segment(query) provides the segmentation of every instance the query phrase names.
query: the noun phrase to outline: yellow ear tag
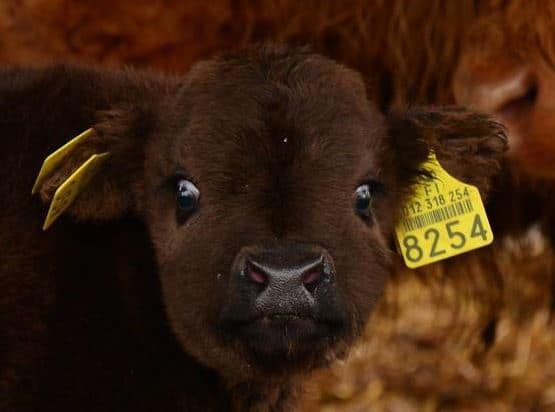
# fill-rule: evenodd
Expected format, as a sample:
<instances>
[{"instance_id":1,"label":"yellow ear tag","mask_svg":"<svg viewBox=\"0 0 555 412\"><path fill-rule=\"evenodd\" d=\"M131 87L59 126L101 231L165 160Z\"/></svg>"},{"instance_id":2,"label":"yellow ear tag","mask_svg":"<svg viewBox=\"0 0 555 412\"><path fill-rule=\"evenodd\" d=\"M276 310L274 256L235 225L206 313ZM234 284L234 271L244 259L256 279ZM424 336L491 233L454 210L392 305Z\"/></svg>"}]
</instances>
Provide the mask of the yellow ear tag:
<instances>
[{"instance_id":1,"label":"yellow ear tag","mask_svg":"<svg viewBox=\"0 0 555 412\"><path fill-rule=\"evenodd\" d=\"M415 189L414 194L404 206L402 216L396 227L396 240L398 249L403 257L406 265L410 268L416 268L476 249L490 244L493 240L493 234L478 189L462 182L449 175L441 166L432 152L423 167L431 174L432 178L423 177Z\"/></svg>"},{"instance_id":2,"label":"yellow ear tag","mask_svg":"<svg viewBox=\"0 0 555 412\"><path fill-rule=\"evenodd\" d=\"M82 142L88 136L94 131L91 127L74 138L48 156L44 161L32 189L32 194L35 194L43 183L47 176L61 164L65 156L74 150L78 144Z\"/></svg>"},{"instance_id":3,"label":"yellow ear tag","mask_svg":"<svg viewBox=\"0 0 555 412\"><path fill-rule=\"evenodd\" d=\"M98 172L104 163L108 158L110 154L106 152L101 154L94 154L84 163L66 180L57 188L51 203L43 226L43 230L48 229L57 218L68 208L94 175Z\"/></svg>"}]
</instances>

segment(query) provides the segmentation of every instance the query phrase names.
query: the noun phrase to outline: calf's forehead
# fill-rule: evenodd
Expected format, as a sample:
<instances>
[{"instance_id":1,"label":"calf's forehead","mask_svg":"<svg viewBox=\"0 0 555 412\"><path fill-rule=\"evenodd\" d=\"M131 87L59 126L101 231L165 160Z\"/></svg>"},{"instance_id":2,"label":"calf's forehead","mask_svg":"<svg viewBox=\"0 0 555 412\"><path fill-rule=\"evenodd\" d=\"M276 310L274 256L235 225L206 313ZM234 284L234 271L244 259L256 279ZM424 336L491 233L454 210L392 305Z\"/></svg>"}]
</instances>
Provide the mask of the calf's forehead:
<instances>
[{"instance_id":1,"label":"calf's forehead","mask_svg":"<svg viewBox=\"0 0 555 412\"><path fill-rule=\"evenodd\" d=\"M312 57L292 63L277 63L263 67L256 64L238 64L226 62L212 62L193 70L188 91L188 103L190 110L187 124L178 141L178 152L192 174L211 174L214 180L218 174L232 174L234 178L255 173L283 174L294 169L301 175L304 169L318 170L317 174L307 173L312 176L334 176L352 178L365 173L364 168L378 167L376 158L384 142L384 120L376 108L367 101L364 86L358 74L326 59Z\"/></svg>"}]
</instances>

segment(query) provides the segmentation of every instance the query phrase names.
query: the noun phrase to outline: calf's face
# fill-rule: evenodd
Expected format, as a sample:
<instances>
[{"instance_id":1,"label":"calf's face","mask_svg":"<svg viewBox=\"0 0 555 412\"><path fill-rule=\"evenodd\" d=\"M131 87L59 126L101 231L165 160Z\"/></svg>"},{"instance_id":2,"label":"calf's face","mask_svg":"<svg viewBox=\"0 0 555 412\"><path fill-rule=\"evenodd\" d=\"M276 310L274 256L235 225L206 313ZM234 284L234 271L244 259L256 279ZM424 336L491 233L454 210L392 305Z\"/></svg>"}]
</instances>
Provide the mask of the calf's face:
<instances>
[{"instance_id":1,"label":"calf's face","mask_svg":"<svg viewBox=\"0 0 555 412\"><path fill-rule=\"evenodd\" d=\"M150 142L145 169L148 177L145 203L146 219L156 247L162 285L169 316L177 334L187 347L194 347L199 357L206 358L216 346L224 349L224 361L237 356L273 369L278 361L315 362L344 339L353 337L381 291L390 258L383 229L392 227L394 178L386 153L389 149L383 117L367 103L362 81L350 71L323 59L314 59L297 63L284 61L266 73L237 62L203 64L194 70L190 81L178 98L177 130L168 135L157 136Z\"/></svg>"},{"instance_id":2,"label":"calf's face","mask_svg":"<svg viewBox=\"0 0 555 412\"><path fill-rule=\"evenodd\" d=\"M97 176L90 187L112 184L108 197L133 199L131 204L112 199L108 208L113 215L130 209L146 223L154 247L169 325L186 351L231 379L305 370L327 362L345 351L362 327L382 289L392 260L391 233L401 205L431 148L448 168L485 191L505 145L501 129L487 118L458 109L413 110L405 114L385 116L366 100L364 84L356 73L321 57L301 51L261 48L199 64L152 109L132 109L133 115L108 114L95 128L98 141L108 142L114 157L113 169ZM96 194L89 188L77 201L70 212L79 218L99 216L105 204L89 207ZM119 180L111 175L119 169Z\"/></svg>"}]
</instances>

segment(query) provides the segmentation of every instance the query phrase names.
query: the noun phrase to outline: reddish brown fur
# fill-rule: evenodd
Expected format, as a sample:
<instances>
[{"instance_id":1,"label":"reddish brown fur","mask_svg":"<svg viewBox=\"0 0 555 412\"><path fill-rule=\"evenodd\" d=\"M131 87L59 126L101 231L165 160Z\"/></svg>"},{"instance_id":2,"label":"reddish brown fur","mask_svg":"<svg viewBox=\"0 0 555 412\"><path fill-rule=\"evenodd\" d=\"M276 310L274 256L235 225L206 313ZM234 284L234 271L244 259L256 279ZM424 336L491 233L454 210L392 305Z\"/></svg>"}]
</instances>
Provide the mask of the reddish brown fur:
<instances>
[{"instance_id":1,"label":"reddish brown fur","mask_svg":"<svg viewBox=\"0 0 555 412\"><path fill-rule=\"evenodd\" d=\"M114 65L125 63L156 68L171 72L187 70L192 63L217 51L239 47L254 41L273 40L313 44L315 49L361 71L370 87L383 94L383 98L401 103L443 103L452 98L451 75L456 65L461 38L477 13L473 0L446 2L438 0L349 1L311 0L300 3L292 0L237 1L221 0L208 3L195 1L184 2L168 0L158 3L120 1L116 3L104 1L96 2L94 6L67 0L41 0L29 5L10 0L3 4L3 47L0 51L0 60L12 63L27 63L46 62L60 58Z\"/></svg>"},{"instance_id":2,"label":"reddish brown fur","mask_svg":"<svg viewBox=\"0 0 555 412\"><path fill-rule=\"evenodd\" d=\"M486 195L506 145L501 127L486 117L457 108L416 110L386 117L367 101L363 82L356 73L308 51L260 47L198 64L186 77L175 78L134 71L114 72L66 66L41 69L8 69L0 73L0 126L5 145L1 184L4 213L0 225L13 230L0 236L2 321L0 389L3 408L67 410L146 409L235 410L286 410L296 390L298 377L344 353L361 332L391 267L390 238L398 210L430 147L453 175L474 182ZM338 273L338 287L347 304L349 320L345 331L307 352L292 346L286 357L256 358L241 340L229 342L218 337L218 313L227 294L227 273L238 250L245 245L300 240L324 244L333 256ZM110 150L113 159L50 232L39 231L45 207L29 200L29 188L43 158L65 140L93 124L95 133L40 189L44 201L51 198L53 190L89 153ZM175 223L175 195L169 180L183 167L202 191L202 208L181 227ZM386 192L376 198L372 217L365 222L352 211L352 191L369 173L385 185ZM291 140L283 146L284 132Z\"/></svg>"}]
</instances>

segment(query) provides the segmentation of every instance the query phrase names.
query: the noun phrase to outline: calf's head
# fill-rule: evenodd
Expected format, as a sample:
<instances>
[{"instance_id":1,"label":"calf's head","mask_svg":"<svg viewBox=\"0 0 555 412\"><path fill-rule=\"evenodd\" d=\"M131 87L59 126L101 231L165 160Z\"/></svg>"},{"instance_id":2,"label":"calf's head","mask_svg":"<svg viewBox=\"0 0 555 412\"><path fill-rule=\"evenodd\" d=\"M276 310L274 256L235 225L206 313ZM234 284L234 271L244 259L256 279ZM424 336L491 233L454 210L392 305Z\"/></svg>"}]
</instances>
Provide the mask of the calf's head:
<instances>
[{"instance_id":1,"label":"calf's head","mask_svg":"<svg viewBox=\"0 0 555 412\"><path fill-rule=\"evenodd\" d=\"M111 163L98 174L67 212L78 219L108 219L131 213L144 222L151 236L169 324L185 351L231 379L293 372L318 366L343 353L360 331L382 289L392 261L391 236L398 212L431 148L450 172L486 191L506 145L501 128L486 117L456 108L409 110L405 113L383 115L367 99L363 82L358 74L325 58L300 50L261 47L199 63L183 78L145 92L145 99L101 113L94 134L41 190L47 200L58 183L92 152L111 151Z\"/></svg>"}]
</instances>

